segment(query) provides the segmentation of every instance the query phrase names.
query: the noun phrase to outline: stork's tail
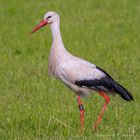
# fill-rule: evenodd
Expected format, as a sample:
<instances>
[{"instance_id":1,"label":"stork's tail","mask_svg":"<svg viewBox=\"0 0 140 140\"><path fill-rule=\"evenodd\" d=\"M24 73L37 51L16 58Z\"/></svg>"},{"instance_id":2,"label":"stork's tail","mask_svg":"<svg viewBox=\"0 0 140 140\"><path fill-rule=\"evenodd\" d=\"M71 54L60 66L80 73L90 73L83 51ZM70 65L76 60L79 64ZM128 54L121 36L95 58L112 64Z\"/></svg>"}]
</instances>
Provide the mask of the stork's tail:
<instances>
[{"instance_id":1,"label":"stork's tail","mask_svg":"<svg viewBox=\"0 0 140 140\"><path fill-rule=\"evenodd\" d=\"M115 81L114 85L117 93L124 99L128 101L134 100L132 94L126 89L122 86L116 82Z\"/></svg>"}]
</instances>

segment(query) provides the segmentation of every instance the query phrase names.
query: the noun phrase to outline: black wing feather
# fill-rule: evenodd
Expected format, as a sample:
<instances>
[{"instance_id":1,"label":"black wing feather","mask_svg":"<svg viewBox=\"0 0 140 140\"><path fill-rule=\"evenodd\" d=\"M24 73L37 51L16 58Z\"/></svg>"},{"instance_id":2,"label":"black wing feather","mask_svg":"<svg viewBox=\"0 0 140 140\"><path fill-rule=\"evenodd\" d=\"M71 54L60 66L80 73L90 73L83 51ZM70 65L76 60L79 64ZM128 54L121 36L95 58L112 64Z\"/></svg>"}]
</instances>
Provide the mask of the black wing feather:
<instances>
[{"instance_id":1,"label":"black wing feather","mask_svg":"<svg viewBox=\"0 0 140 140\"><path fill-rule=\"evenodd\" d=\"M111 92L115 92L119 94L123 99L128 100L128 101L133 100L133 97L129 91L119 84L114 80L113 79L113 78L102 69L100 67L96 66L97 69L101 71L106 75L100 79L96 79L92 80L93 79L87 80L88 79L77 81L74 83L80 87L83 87L84 86L97 91Z\"/></svg>"}]
</instances>

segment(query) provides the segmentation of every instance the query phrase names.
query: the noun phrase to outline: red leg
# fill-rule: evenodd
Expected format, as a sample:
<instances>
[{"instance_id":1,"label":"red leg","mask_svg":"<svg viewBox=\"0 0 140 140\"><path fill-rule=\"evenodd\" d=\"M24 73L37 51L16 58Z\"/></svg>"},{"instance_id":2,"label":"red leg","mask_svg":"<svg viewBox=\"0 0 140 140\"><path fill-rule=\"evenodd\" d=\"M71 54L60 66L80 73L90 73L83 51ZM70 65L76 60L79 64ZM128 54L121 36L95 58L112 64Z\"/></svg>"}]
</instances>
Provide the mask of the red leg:
<instances>
[{"instance_id":1,"label":"red leg","mask_svg":"<svg viewBox=\"0 0 140 140\"><path fill-rule=\"evenodd\" d=\"M107 106L110 100L110 97L105 94L106 93L100 92L99 93L103 98L104 96L105 102L105 103L99 116L98 117L98 118L94 126L95 130L96 129L102 117Z\"/></svg>"},{"instance_id":2,"label":"red leg","mask_svg":"<svg viewBox=\"0 0 140 140\"><path fill-rule=\"evenodd\" d=\"M80 96L77 96L77 100L80 112L80 118L81 126L81 130L83 130L84 126L84 108L82 102L81 104Z\"/></svg>"}]
</instances>

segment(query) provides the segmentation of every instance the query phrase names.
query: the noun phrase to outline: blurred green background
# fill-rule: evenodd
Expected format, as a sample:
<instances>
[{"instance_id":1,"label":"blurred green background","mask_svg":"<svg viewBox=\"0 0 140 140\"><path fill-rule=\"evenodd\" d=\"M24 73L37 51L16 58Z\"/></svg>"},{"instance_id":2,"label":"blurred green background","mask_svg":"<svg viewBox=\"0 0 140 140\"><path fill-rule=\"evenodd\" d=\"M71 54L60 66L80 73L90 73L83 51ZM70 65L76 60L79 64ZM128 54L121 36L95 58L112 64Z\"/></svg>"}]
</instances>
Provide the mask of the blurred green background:
<instances>
[{"instance_id":1,"label":"blurred green background","mask_svg":"<svg viewBox=\"0 0 140 140\"><path fill-rule=\"evenodd\" d=\"M111 0L67 0L35 0L37 1L29 0L0 0L0 140L44 140L65 139L74 140L81 139L85 140L100 139L110 140L115 139L132 139L136 140L140 139L140 84L140 0L119 0L115 1ZM118 96L114 97L111 97L111 101L96 132L92 131L92 126L96 120L99 113L104 103L104 99L94 92L89 98L82 99L85 109L85 130L83 134L80 133L79 112L76 100L76 96L66 87L60 82L49 76L47 71L49 54L52 38L49 26L42 29L31 36L27 35L37 23L43 18L44 14L50 10L58 12L61 18L61 30L63 39L65 46L70 52L91 62L103 68L109 73L120 83L130 90L134 97L135 102L126 102Z\"/></svg>"}]
</instances>

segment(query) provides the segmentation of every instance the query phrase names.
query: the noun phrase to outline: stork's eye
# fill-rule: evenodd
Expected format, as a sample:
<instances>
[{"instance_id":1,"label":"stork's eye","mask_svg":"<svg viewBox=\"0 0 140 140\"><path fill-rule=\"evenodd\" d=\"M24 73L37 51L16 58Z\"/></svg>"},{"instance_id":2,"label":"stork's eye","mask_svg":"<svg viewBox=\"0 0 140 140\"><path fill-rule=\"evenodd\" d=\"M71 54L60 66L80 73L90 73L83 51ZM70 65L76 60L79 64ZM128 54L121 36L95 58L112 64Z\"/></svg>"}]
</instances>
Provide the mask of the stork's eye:
<instances>
[{"instance_id":1,"label":"stork's eye","mask_svg":"<svg viewBox=\"0 0 140 140\"><path fill-rule=\"evenodd\" d=\"M47 19L51 18L53 16L48 16Z\"/></svg>"}]
</instances>

